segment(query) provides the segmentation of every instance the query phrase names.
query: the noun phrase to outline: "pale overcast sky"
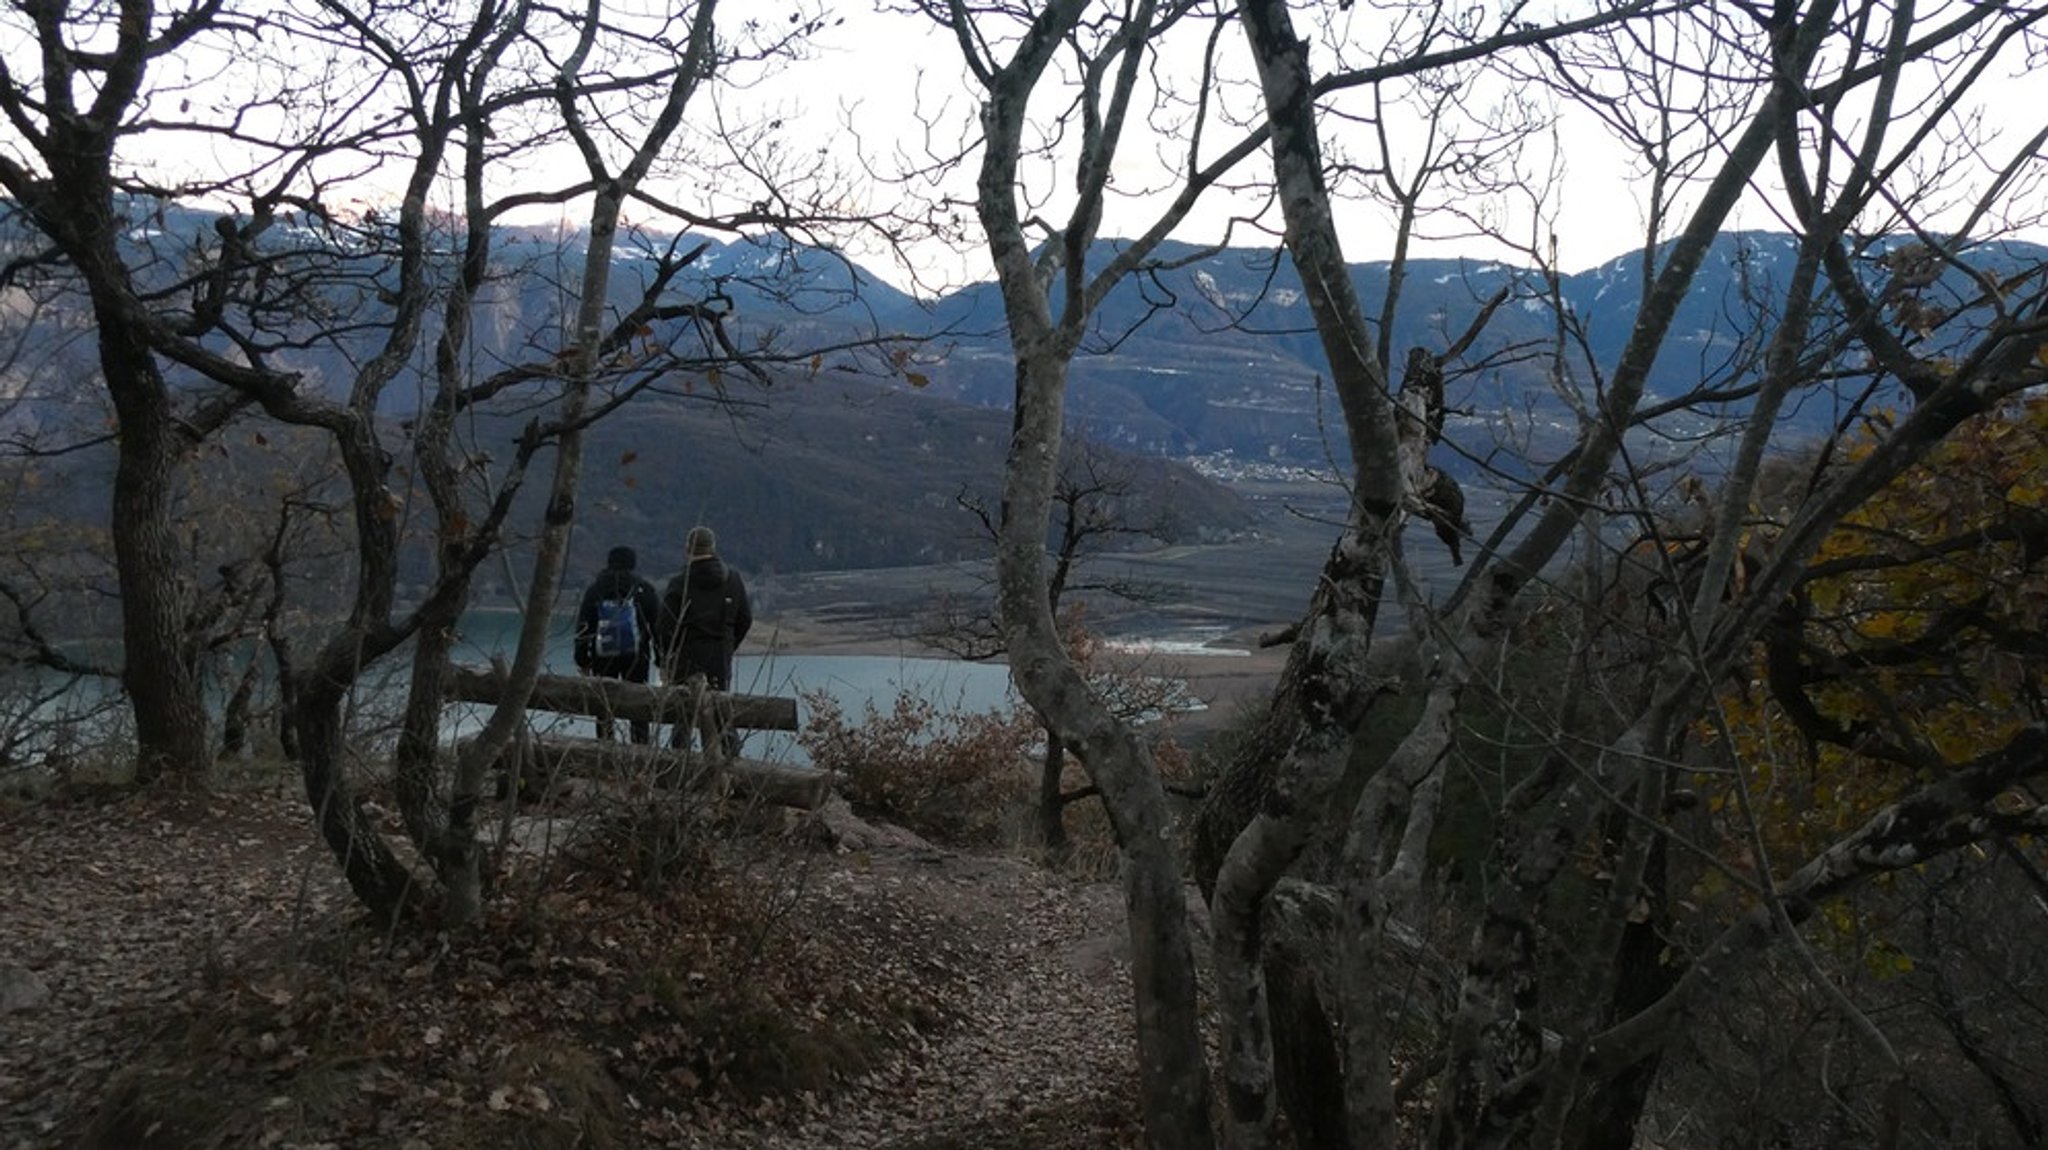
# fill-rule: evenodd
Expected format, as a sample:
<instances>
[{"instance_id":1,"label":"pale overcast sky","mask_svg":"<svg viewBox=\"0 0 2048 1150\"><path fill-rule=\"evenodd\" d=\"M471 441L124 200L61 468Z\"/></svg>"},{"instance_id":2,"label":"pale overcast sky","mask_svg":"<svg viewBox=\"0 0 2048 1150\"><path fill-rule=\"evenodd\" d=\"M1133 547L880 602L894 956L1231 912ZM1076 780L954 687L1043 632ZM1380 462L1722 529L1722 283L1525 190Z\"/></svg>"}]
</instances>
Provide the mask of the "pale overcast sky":
<instances>
[{"instance_id":1,"label":"pale overcast sky","mask_svg":"<svg viewBox=\"0 0 2048 1150\"><path fill-rule=\"evenodd\" d=\"M916 16L874 14L863 0L844 0L831 6L845 23L822 34L814 58L789 64L780 73L738 92L720 90L721 111L738 116L770 110L781 116L790 148L831 148L851 167L857 136L869 163L883 170L925 158L918 110L936 120L937 146L957 145L972 128L978 93L965 79L957 44ZM1527 193L1499 198L1463 195L1457 202L1526 242L1555 231L1560 267L1569 272L1591 267L1637 248L1643 240L1643 212L1629 160L1607 134L1580 115L1527 144L1519 166L1537 182L1549 181L1539 214ZM1176 139L1133 135L1119 156L1117 187L1127 198L1111 198L1104 236L1130 235L1151 221L1151 201L1129 194L1168 183L1158 156L1173 157ZM1352 198L1340 206L1340 224L1348 258L1357 261L1387 259L1393 238L1385 208ZM2021 81L2009 78L2000 95L1984 102L1987 128L2021 138L2035 131L2044 106ZM664 190L683 203L728 209L751 202L756 190L713 167ZM953 251L933 245L916 253L929 286L947 286L987 275L979 250ZM1180 237L1192 241L1214 241L1231 215L1253 212L1259 201L1214 188ZM1241 81L1219 98L1229 112L1248 122L1257 115L1241 33L1231 28L1222 38L1227 65ZM1372 139L1365 125L1331 119L1325 125L1332 152L1369 160ZM1417 244L1415 255L1518 259L1483 239ZM1413 138L1429 120L1413 105L1389 110L1384 121L1412 138L1396 150L1413 156ZM1052 216L1071 176L1041 169L1027 179L1032 192L1050 198L1045 214ZM1737 211L1735 227L1769 229L1781 226L1760 198ZM910 278L871 248L850 249L878 274L902 285ZM1269 177L1268 160L1254 156L1243 167L1242 184L1261 187ZM1464 93L1482 119L1508 88L1490 93L1476 86ZM1204 153L1212 157L1239 136L1235 129L1216 125L1208 135ZM1376 19L1369 4L1347 13L1326 6L1332 19ZM971 192L972 170L963 170L949 186L962 200ZM1365 109L1362 91L1345 94L1340 106L1354 117ZM902 197L885 186L868 185L873 202L887 205ZM1240 228L1234 243L1268 246L1270 236ZM756 17L763 9L753 1L725 9L733 18ZM979 237L969 208L960 213L970 239ZM705 137L702 106L692 109L693 130ZM204 150L165 160L207 163ZM570 227L581 221L574 211L559 214ZM2009 77L2022 69L2016 60L2000 70ZM160 60L159 74L184 64ZM1179 57L1176 63L1191 73L1192 57ZM1200 46L1201 29L1194 29L1189 44ZM0 124L0 147L11 130ZM1325 52L1317 66L1332 65ZM2037 227L2027 237L2045 238Z\"/></svg>"},{"instance_id":2,"label":"pale overcast sky","mask_svg":"<svg viewBox=\"0 0 2048 1150\"><path fill-rule=\"evenodd\" d=\"M1485 206L1496 223L1521 240L1555 233L1559 263L1567 272L1585 269L1640 248L1646 223L1629 155L1584 112L1569 109L1554 133L1528 142L1520 167L1552 182L1539 216L1526 193L1502 198ZM831 99L858 101L863 132L879 139L879 125L913 125L919 84L930 108L940 93L952 98L954 117L971 112L972 89L963 82L957 45L912 19L858 12L864 5L848 4L846 26L828 32L820 59L803 63L792 72L811 121L838 117ZM2003 78L1983 104L1986 129L2001 134L2005 150L2039 130L2043 108L2026 79L2023 61L2013 59L1997 70ZM1354 200L1340 210L1347 257L1354 261L1386 259L1392 252L1392 232L1384 208ZM1213 192L1183 238L1204 241L1220 234L1223 219L1246 210L1247 201ZM1414 254L1509 258L1500 246L1472 236L1418 245ZM1150 221L1145 205L1112 200L1104 235L1129 234ZM1325 129L1332 146L1366 159L1372 144L1364 126L1331 121ZM1120 161L1119 182L1129 187L1145 182L1144 161L1159 145L1131 138ZM1753 197L1732 217L1732 228L1774 230L1784 226L1762 197ZM933 254L933 267L960 269L953 274L984 275L986 264ZM1389 112L1387 122L1419 134L1427 116L1414 108ZM1229 59L1248 73L1241 34L1231 31L1223 40ZM1268 160L1255 156L1244 169L1246 182L1259 183L1269 173ZM1212 130L1210 155L1237 136ZM1343 105L1354 113L1363 108L1360 92L1346 95ZM1239 231L1236 243L1261 243L1257 232ZM2025 231L2026 238L2048 241L2038 226ZM2047 162L2036 155L2033 167L2038 181Z\"/></svg>"}]
</instances>

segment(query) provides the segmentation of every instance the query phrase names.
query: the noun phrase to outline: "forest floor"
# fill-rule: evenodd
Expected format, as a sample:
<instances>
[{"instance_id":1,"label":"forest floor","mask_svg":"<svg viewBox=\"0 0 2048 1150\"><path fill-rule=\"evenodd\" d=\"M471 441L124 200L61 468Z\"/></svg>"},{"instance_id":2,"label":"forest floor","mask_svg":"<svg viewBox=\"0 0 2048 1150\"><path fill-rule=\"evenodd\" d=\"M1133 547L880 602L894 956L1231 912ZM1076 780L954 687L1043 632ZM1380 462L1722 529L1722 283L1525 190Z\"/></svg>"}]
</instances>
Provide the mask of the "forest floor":
<instances>
[{"instance_id":1,"label":"forest floor","mask_svg":"<svg viewBox=\"0 0 2048 1150\"><path fill-rule=\"evenodd\" d=\"M886 827L824 832L816 819L726 817L673 860L683 873L656 891L624 856L645 804L555 823L547 850L513 854L487 922L459 931L376 931L354 907L290 782L280 779L211 795L131 794L19 801L0 810L0 1147L603 1147L1094 1148L1137 1144L1127 942L1116 885L1064 876L1019 857L946 851Z\"/></svg>"}]
</instances>

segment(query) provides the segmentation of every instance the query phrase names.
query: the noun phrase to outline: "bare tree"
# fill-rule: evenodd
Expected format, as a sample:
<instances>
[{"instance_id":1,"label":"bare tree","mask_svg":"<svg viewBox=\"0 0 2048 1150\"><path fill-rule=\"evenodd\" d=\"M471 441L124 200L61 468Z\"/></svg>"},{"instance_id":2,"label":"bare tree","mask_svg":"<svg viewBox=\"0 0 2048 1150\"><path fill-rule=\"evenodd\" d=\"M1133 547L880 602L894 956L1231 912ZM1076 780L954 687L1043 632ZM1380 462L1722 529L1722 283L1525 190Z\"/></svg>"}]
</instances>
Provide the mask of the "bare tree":
<instances>
[{"instance_id":1,"label":"bare tree","mask_svg":"<svg viewBox=\"0 0 2048 1150\"><path fill-rule=\"evenodd\" d=\"M397 768L401 811L446 893L445 915L458 923L476 916L485 890L475 820L489 766L505 751L523 720L524 701L540 665L552 605L559 589L580 474L582 430L673 373L747 364L723 325L727 309L716 301L678 297L677 280L706 247L673 243L657 257L636 301L622 313L611 312L620 221L681 126L686 112L727 66L775 57L818 28L815 19L724 45L715 2L660 17L616 12L595 3L556 22L524 9L479 8L472 31L439 60L389 32L388 15L348 17L341 36L376 57L413 92L440 94L412 105L421 145L413 170L418 181L437 178L444 141L457 145L450 159L463 187L461 261L446 286L421 280L419 304L437 300L443 319L434 352L434 389L412 439L417 471L435 513L438 572L428 596L392 628L392 638L418 635ZM492 553L532 464L544 449L555 453L520 638L504 697L442 785L436 744L449 644L479 563ZM467 348L482 293L498 275L492 256L498 220L524 204L583 199L590 205L579 279L566 293L575 306L557 346L543 340L542 357L475 377ZM504 161L493 122L533 116L557 125L583 160L583 177L549 189L493 195L494 172ZM455 434L458 418L503 394L541 411L524 426L507 469L494 474L466 454ZM359 551L379 573L358 603L373 620L389 613L398 542L387 514L367 521L358 511ZM323 648L339 678L350 674L338 660L365 647L365 635L350 626ZM346 805L344 783L334 774L315 782L308 784L322 810ZM366 458L350 469L359 506L381 496L362 480L375 474ZM736 227L736 220L699 216L699 226ZM524 139L533 148L553 138L543 131ZM401 912L410 900L371 905ZM409 249L401 228L401 267Z\"/></svg>"},{"instance_id":2,"label":"bare tree","mask_svg":"<svg viewBox=\"0 0 2048 1150\"><path fill-rule=\"evenodd\" d=\"M345 708L366 669L408 641L419 640L397 781L406 827L445 889L456 920L474 915L481 889L473 822L482 770L515 728L558 583L575 499L581 429L680 371L716 373L750 359L724 328L728 303L681 296L677 279L705 247L674 242L652 256L639 299L614 312L614 238L629 203L702 229L835 227L845 221L846 189L814 181L805 200L804 169L769 157L748 177L789 181L729 212L685 212L646 189L692 101L726 68L779 60L823 25L816 14L772 26L753 20L721 33L715 3L652 15L593 3L573 13L485 2L452 14L438 6L354 6L336 0L265 12L265 40L204 59L227 62L229 89L203 88L166 121L145 114L167 98L149 71L200 38L243 35L250 27L221 3L159 18L148 5L128 5L105 52L64 48L65 40L107 31L55 8L37 9L42 58L75 70L111 69L94 116L73 115L57 98L15 101L20 118L56 108L51 169L95 194L61 195L18 164L2 173L41 198L37 223L69 244L56 250L92 290L103 346L123 344L122 365L155 387L165 364L221 387L220 398L162 432L189 435L249 407L326 441L339 461L354 555L341 618L288 668L294 739L319 824L359 898L381 916L405 916L432 885L404 865L360 806L344 770ZM434 763L446 646L479 564L498 550L534 463L554 451L525 635L506 702L445 790ZM582 202L592 206L563 332L533 332L523 363L473 341L475 318L518 273L495 259L496 229L513 211ZM251 156L249 169L215 185L166 189L140 204L118 197L111 135L84 149L63 135L127 121L153 132L204 137ZM211 212L205 241L180 256L188 275L168 289L138 282L121 261L123 219L190 196L246 203L244 214ZM438 569L417 603L400 607L398 589L416 482L433 505ZM458 420L505 400L534 412L502 464L457 437ZM559 143L583 157L582 171L551 185L504 188L506 174ZM351 214L340 202L367 171L403 184L393 204ZM386 417L395 390L426 378L417 422ZM747 138L736 128L720 138L744 164ZM131 516L140 530L165 519L146 507ZM460 188L459 205L438 202L444 185ZM418 358L432 346L432 374L419 375Z\"/></svg>"},{"instance_id":3,"label":"bare tree","mask_svg":"<svg viewBox=\"0 0 2048 1150\"><path fill-rule=\"evenodd\" d=\"M1082 568L1134 540L1168 540L1172 530L1162 509L1139 512L1141 485L1131 462L1114 458L1098 444L1083 440L1069 447L1054 489L1052 504L1052 565L1046 591L1052 615L1066 633L1068 647L1092 641L1076 613L1062 614L1062 604L1071 592L1076 601L1157 602L1168 592L1156 583L1087 572ZM982 601L942 598L923 630L922 641L963 659L984 660L1004 656L1001 621ZM1038 820L1042 846L1056 859L1068 850L1064 809L1071 803L1095 796L1094 788L1067 790L1064 782L1068 750L1059 728L1040 717L1046 743L1040 762ZM1172 701L1171 681L1138 669L1117 669L1095 675L1099 691L1116 694L1115 712L1127 721L1161 713ZM964 492L955 498L992 544L1000 537L1000 512L975 494Z\"/></svg>"},{"instance_id":4,"label":"bare tree","mask_svg":"<svg viewBox=\"0 0 2048 1150\"><path fill-rule=\"evenodd\" d=\"M1239 6L1260 73L1288 242L1322 336L1351 451L1353 515L1325 570L1255 747L1221 782L1207 824L1234 1140L1256 1146L1274 1137L1274 1059L1263 975L1280 940L1323 937L1288 991L1293 1066L1325 1035L1331 1093L1301 1092L1293 1127L1318 1144L1383 1145L1401 1140L1402 1109L1433 1076L1427 1136L1442 1145L1599 1144L1640 1119L1659 1044L1651 1032L1705 989L1699 966L1643 981L1643 889L1671 866L1672 773L1730 660L1759 634L1798 560L1748 547L1742 513L1792 388L1843 395L1904 380L1921 424L1897 443L1913 456L1993 399L2039 381L2023 354L2038 328L2031 274L1993 277L2008 293L1978 293L1963 360L1900 351L1884 331L1902 303L1864 288L1866 232L1886 181L1935 141L1984 63L2017 48L2038 16L1964 9L1892 22L1822 6L1767 15L1625 3L1554 25L1414 8L1372 65L1318 76L1283 4ZM1467 64L1583 57L1605 52L1625 88L1602 97L1650 171L1641 304L1621 351L1604 356L1560 305L1549 379L1580 420L1579 440L1526 490L1446 603L1423 604L1401 564L1400 531L1410 516L1430 517L1431 365L1441 370L1463 336L1411 360L1396 391L1385 336L1372 331L1336 242L1321 124L1340 96ZM1018 365L1017 417L998 560L1003 620L1025 696L1089 747L1119 748L1123 733L1058 657L1044 603L1043 539L1068 342L1106 283L1144 259L1151 230L1091 267L1100 173L1123 125L1122 54L1164 9L1107 12L1060 5L1006 23L992 10L923 4L955 30L985 95L978 209L998 271ZM1391 1017L1418 953L1450 758L1484 669L1501 667L1502 642L1542 614L1568 547L1582 550L1587 611L1599 604L1608 510L1642 525L1653 474L1635 455L1662 416L1730 401L1744 406L1731 431L1739 495L1724 491L1671 581L1688 622L1630 687L1625 721L1559 714L1546 758L1498 799L1499 849L1484 863L1489 902L1449 956L1430 1047L1396 1056ZM1744 282L1746 314L1762 323L1680 397L1649 400L1650 371L1733 208L1775 158L1804 242L1782 273ZM1078 118L1059 139L1074 143L1074 205L1032 245L1022 169L1028 98L1063 52L1073 52ZM1905 825L1882 818L1823 852L1758 905L1697 955L1710 971L1795 924L1842 863ZM1604 859L1589 939L1562 984L1542 940L1581 849ZM1982 216L2013 218L2032 137L1987 164ZM1173 1032L1142 1028L1153 1138L1177 1127L1164 1062ZM1152 864L1137 860L1127 873L1135 934L1174 962L1174 926L1141 886ZM1952 765L1997 787L2038 764L2026 738ZM1140 755L1134 772L1106 790L1127 852L1150 807ZM1887 144L1902 78L1914 67L1957 69ZM1179 1009L1173 969L1138 963L1140 1012ZM1904 461L1890 456L1838 489L1830 522ZM1282 885L1317 834L1329 843L1322 884ZM1375 701L1392 688L1415 700L1400 728L1374 732ZM1935 264L1982 284L1962 245L1928 243ZM1828 209L1805 208L1808 163L1834 183ZM1375 626L1390 595L1409 616L1402 644ZM1948 833L1919 822L1907 858L1952 845ZM1981 806L1967 812L1979 836L2012 830ZM1960 814L1969 800L1954 790L1913 800ZM1342 792L1348 817L1332 827L1313 817ZM1369 731L1392 750L1360 758ZM1826 501L1819 483L1796 525ZM1214 169L1190 161L1189 190ZM1589 627L1572 658L1595 655ZM1855 109L1857 132L1832 126Z\"/></svg>"},{"instance_id":5,"label":"bare tree","mask_svg":"<svg viewBox=\"0 0 2048 1150\"><path fill-rule=\"evenodd\" d=\"M2037 269L2018 278L2028 289L1981 305L1956 370L1930 373L1927 356L1903 351L1853 259L1887 181L1933 138L1982 64L2021 41L2040 14L1956 9L1924 18L1822 6L1759 17L1615 10L1604 17L1645 21L1618 38L1638 60L1683 45L1743 66L1701 70L1672 56L1668 74L1726 76L1711 98L1733 112L1668 243L1654 231L1644 251L1645 293L1626 346L1612 364L1592 364L1599 382L1577 441L1508 548L1487 548L1442 612L1413 616L1425 648L1416 714L1369 764L1341 828L1325 908L1335 940L1329 968L1343 1088L1339 1139L1357 1146L1400 1142L1404 1076L1394 1055L1387 994L1417 937L1457 720L1476 679L1571 538L1598 540L1600 494L1632 467L1627 430L1653 413L1644 385L1678 308L1735 202L1774 157L1802 240L1776 291L1755 374L1733 468L1686 591L1682 633L1642 684L1641 704L1610 740L1560 742L1546 763L1504 795L1481 915L1455 961L1460 972L1436 1045L1413 1057L1437 1080L1426 1128L1437 1146L1610 1145L1640 1117L1641 1083L1624 1099L1607 1093L1660 1049L1671 1025L1726 969L1874 873L2006 829L1992 798L2013 780L2044 769L2039 728L1948 765L1951 773L1754 890L1755 900L1665 983L1631 984L1647 883L1664 868L1674 781L1689 731L1713 714L1712 688L1767 624L1822 535L1908 462L2001 397L2042 382L2026 358L2042 322ZM1339 778L1373 692L1371 619L1396 555L1382 547L1324 575L1342 597L1314 604L1295 647L1298 659L1321 651L1322 688L1275 695L1301 723L1279 756L1218 788L1236 836L1216 878L1219 999L1225 1006L1235 1136L1246 1146L1271 1140L1273 1059L1261 972L1263 919L1302 903L1273 901ZM1430 49L1341 79L1314 76L1285 4L1240 4L1265 89L1290 250L1311 296L1353 440L1357 518L1384 539L1415 488L1402 452L1402 426L1338 257L1319 138L1318 95L1433 65ZM1880 449L1813 490L1760 557L1740 555L1756 479L1790 390L1832 385L1849 347L1867 356L1865 381L1901 385L1915 406ZM1600 853L1604 894L1580 917L1569 978L1546 966L1545 913L1555 912L1570 858L1589 842ZM1915 65L1945 71L1959 86L1902 117L1894 97ZM1511 23L1455 49L1504 56L1518 44L1570 42ZM1675 204L1685 168L1667 152L1650 157L1675 186L1658 188L1657 205ZM1895 1057L1866 1018L1840 1003L1881 1058ZM1819 336L1815 318L1833 310L1854 337ZM1880 1142L1898 1136L1894 1114L1880 1112L1868 1126ZM1991 169L1993 195L2009 190L2018 159ZM1865 116L1852 133L1841 118L1849 105Z\"/></svg>"},{"instance_id":6,"label":"bare tree","mask_svg":"<svg viewBox=\"0 0 2048 1150\"><path fill-rule=\"evenodd\" d=\"M954 34L980 93L982 141L975 206L995 268L1016 362L1015 421L1005 478L997 552L998 607L1014 680L1027 702L1075 746L1103 798L1124 860L1123 880L1132 929L1143 1109L1153 1145L1189 1148L1211 1145L1206 1074L1196 1022L1194 971L1177 859L1169 831L1164 792L1147 747L1094 693L1064 651L1048 595L1045 544L1063 433L1062 407L1068 366L1088 330L1089 316L1110 288L1136 268L1234 156L1205 167L1197 144L1185 173L1188 187L1147 234L1105 259L1096 247L1112 161L1145 92L1146 63L1158 39L1190 16L1196 5L1143 2L1113 11L1082 2L1055 2L1031 13L957 2L918 5ZM1060 138L1061 128L1039 136L1029 108L1054 66L1070 68L1077 98L1060 122L1072 145L1072 199L1059 223L1043 224L1019 199L1028 186L1021 168L1036 140ZM1026 229L1043 228L1036 247Z\"/></svg>"},{"instance_id":7,"label":"bare tree","mask_svg":"<svg viewBox=\"0 0 2048 1150\"><path fill-rule=\"evenodd\" d=\"M1195 1028L1192 967L1179 887L1179 863L1167 833L1163 788L1142 740L1090 686L1061 649L1049 601L1044 539L1054 498L1067 367L1089 333L1093 311L1120 280L1145 269L1158 243L1180 225L1201 195L1267 143L1267 128L1209 122L1216 105L1205 87L1172 94L1156 86L1171 71L1150 67L1166 35L1206 33L1199 84L1216 80L1218 11L1201 5L1062 3L1024 14L993 6L926 3L917 6L954 31L983 100L976 206L1001 291L1016 365L1015 420L998 539L998 599L1005 643L1020 692L1075 747L1104 798L1125 858L1124 878L1134 940L1137 1009L1149 1137L1160 1146L1209 1145L1205 1074ZM1384 554L1410 509L1403 493L1425 490L1427 448L1441 422L1440 357L1417 359L1424 380L1404 397L1400 420L1367 336L1330 348L1338 387L1347 397L1344 429L1363 474L1355 481L1373 518L1348 530L1319 586L1314 676L1299 658L1290 665L1287 691L1317 710L1316 753L1329 764L1341 759L1354 704L1372 694L1363 668L1347 657L1370 636L1380 572L1366 570L1372 554ZM1114 161L1128 130L1149 113L1189 145L1168 167L1177 179L1152 223L1112 248L1097 244ZM1330 293L1350 291L1349 274L1332 244L1314 266L1303 266L1319 326L1336 315ZM1073 101L1036 118L1032 103L1058 66ZM1055 223L1044 219L1048 205L1027 200L1040 179L1072 188ZM1433 518L1456 525L1455 499L1446 493ZM1299 729L1289 726L1276 745L1291 747ZM1231 988L1233 1010L1248 1001Z\"/></svg>"},{"instance_id":8,"label":"bare tree","mask_svg":"<svg viewBox=\"0 0 2048 1150\"><path fill-rule=\"evenodd\" d=\"M221 3L203 3L160 21L149 3L73 16L60 4L19 8L8 39L21 50L0 61L0 108L23 143L23 153L0 156L0 186L23 208L51 251L81 278L99 323L99 368L120 428L111 510L123 622L123 681L136 713L136 778L204 781L213 754L196 643L183 624L196 591L171 526L173 475L180 459L236 406L187 397L174 388L135 313L142 299L168 275L162 266L150 268L155 284L136 273L126 235L135 186L115 157L129 132L152 60L178 51L227 24Z\"/></svg>"},{"instance_id":9,"label":"bare tree","mask_svg":"<svg viewBox=\"0 0 2048 1150\"><path fill-rule=\"evenodd\" d=\"M615 236L621 214L679 127L690 103L711 80L718 62L714 46L716 0L703 0L689 15L675 60L657 60L663 98L637 139L627 135L624 160L613 159L608 144L624 135L625 120L615 108L584 108L578 93L595 88L585 74L603 26L604 6L593 0L584 13L578 36L557 73L557 112L582 157L594 190L571 341L560 356L563 391L559 409L555 467L530 587L537 604L551 603L559 591L567 554L568 532L581 470L582 424L590 405L592 382L604 368L604 346L617 335L605 328ZM478 738L467 745L456 768L441 868L449 890L448 914L457 923L473 919L481 908L482 880L473 818L489 765L503 753L523 720L525 698L539 672L549 619L545 609L528 609L504 697ZM440 495L444 542L459 540L462 507L445 499L452 477L443 471L433 489ZM439 676L415 666L414 698L440 695Z\"/></svg>"}]
</instances>

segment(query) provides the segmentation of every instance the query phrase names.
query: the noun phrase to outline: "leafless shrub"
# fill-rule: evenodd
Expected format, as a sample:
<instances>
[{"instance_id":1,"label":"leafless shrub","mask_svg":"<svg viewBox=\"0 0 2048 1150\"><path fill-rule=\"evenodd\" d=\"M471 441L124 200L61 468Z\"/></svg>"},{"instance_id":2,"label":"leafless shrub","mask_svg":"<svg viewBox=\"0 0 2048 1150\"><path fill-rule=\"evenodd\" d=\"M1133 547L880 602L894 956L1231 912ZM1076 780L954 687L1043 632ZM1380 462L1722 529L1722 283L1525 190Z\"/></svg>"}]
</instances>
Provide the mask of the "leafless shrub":
<instances>
[{"instance_id":1,"label":"leafless shrub","mask_svg":"<svg viewBox=\"0 0 2048 1150\"><path fill-rule=\"evenodd\" d=\"M907 691L899 694L888 714L867 703L861 721L850 721L838 701L823 692L805 695L811 715L798 739L817 767L837 772L845 779L844 792L856 811L886 819L939 842L968 846L993 846L1005 841L1005 831L1032 801L1032 765L1024 757L1041 734L1035 719L1021 711L950 715L930 700Z\"/></svg>"}]
</instances>

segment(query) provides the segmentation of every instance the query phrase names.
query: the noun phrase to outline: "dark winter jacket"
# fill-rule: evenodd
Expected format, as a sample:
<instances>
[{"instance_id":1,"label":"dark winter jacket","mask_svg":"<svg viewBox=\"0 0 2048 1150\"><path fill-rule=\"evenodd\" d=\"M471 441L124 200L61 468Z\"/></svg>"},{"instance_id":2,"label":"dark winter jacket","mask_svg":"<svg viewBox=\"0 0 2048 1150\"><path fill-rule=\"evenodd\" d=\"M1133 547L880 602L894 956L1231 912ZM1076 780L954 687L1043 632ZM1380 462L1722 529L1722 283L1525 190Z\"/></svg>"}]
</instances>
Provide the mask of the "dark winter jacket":
<instances>
[{"instance_id":1,"label":"dark winter jacket","mask_svg":"<svg viewBox=\"0 0 2048 1150\"><path fill-rule=\"evenodd\" d=\"M578 610L574 646L574 657L578 668L605 676L644 682L654 654L664 646L663 616L660 602L652 584L629 569L608 567L599 573L584 593ZM630 657L597 657L594 647L599 604L606 599L632 597L639 615L639 649Z\"/></svg>"},{"instance_id":2,"label":"dark winter jacket","mask_svg":"<svg viewBox=\"0 0 2048 1150\"><path fill-rule=\"evenodd\" d=\"M730 688L732 653L744 640L753 620L743 579L715 556L693 559L685 571L670 579L663 597L663 630L671 645L662 667L669 683L680 682L692 674L704 674L714 690Z\"/></svg>"}]
</instances>

